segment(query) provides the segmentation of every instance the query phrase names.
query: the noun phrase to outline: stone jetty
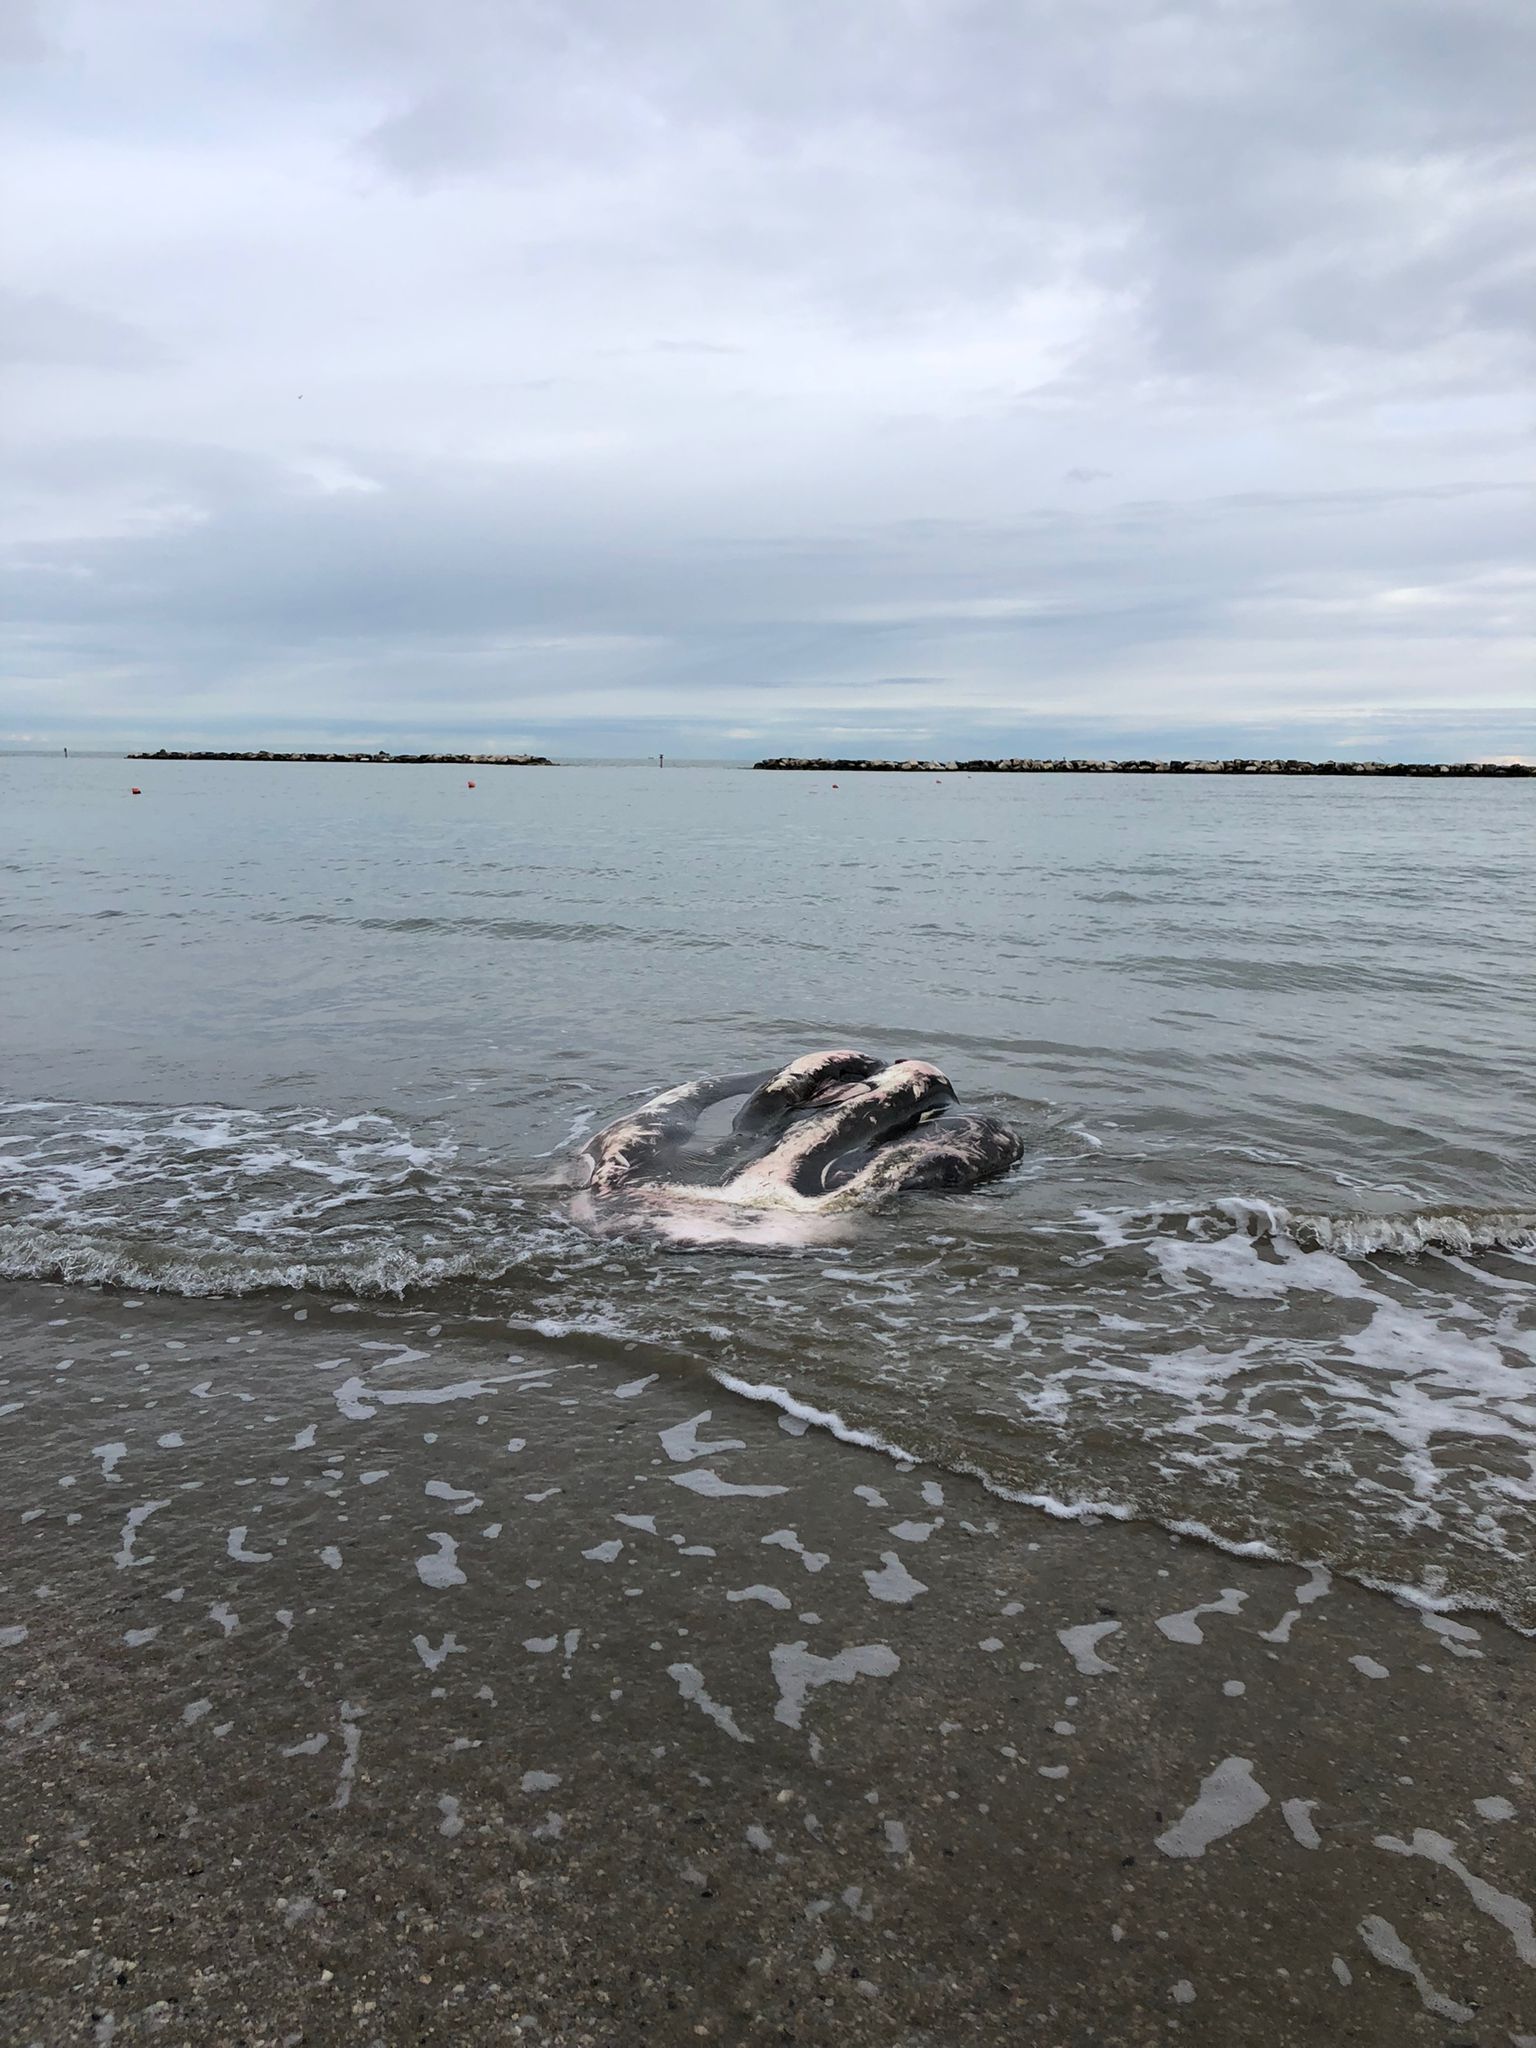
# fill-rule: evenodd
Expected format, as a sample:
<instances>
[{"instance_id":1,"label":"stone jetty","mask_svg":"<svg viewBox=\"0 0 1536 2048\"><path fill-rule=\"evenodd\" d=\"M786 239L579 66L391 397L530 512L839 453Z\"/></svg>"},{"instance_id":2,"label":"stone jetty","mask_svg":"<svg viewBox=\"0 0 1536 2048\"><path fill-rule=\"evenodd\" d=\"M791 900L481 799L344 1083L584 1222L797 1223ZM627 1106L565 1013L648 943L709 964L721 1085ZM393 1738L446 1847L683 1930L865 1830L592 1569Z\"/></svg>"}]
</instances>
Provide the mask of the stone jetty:
<instances>
[{"instance_id":1,"label":"stone jetty","mask_svg":"<svg viewBox=\"0 0 1536 2048\"><path fill-rule=\"evenodd\" d=\"M1053 759L891 760L806 757L774 757L753 763L758 770L942 774L946 773L1228 775L1408 778L1472 778L1495 779L1536 777L1536 765L1501 762L1474 762L1453 764L1319 761L1270 758L1203 760L1167 759L1108 760L1080 758Z\"/></svg>"},{"instance_id":2,"label":"stone jetty","mask_svg":"<svg viewBox=\"0 0 1536 2048\"><path fill-rule=\"evenodd\" d=\"M416 754L269 751L243 752L217 750L177 751L164 749L130 754L126 758L137 761L183 761L287 763L358 763L368 765L554 766L547 757L529 755L452 753Z\"/></svg>"}]
</instances>

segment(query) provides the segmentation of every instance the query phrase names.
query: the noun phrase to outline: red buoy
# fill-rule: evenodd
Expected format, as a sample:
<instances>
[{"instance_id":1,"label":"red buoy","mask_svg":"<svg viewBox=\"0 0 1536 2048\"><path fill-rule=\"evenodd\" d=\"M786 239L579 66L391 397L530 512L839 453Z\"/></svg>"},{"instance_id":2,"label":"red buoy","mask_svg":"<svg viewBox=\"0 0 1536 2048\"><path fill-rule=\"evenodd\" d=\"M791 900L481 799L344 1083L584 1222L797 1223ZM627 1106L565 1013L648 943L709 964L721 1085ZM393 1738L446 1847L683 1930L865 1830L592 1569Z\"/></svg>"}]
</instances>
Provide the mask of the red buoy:
<instances>
[{"instance_id":1,"label":"red buoy","mask_svg":"<svg viewBox=\"0 0 1536 2048\"><path fill-rule=\"evenodd\" d=\"M131 793L135 796L141 795L141 789L136 786L131 787Z\"/></svg>"},{"instance_id":2,"label":"red buoy","mask_svg":"<svg viewBox=\"0 0 1536 2048\"><path fill-rule=\"evenodd\" d=\"M467 783L467 788L473 790L476 786L475 780L469 780Z\"/></svg>"}]
</instances>

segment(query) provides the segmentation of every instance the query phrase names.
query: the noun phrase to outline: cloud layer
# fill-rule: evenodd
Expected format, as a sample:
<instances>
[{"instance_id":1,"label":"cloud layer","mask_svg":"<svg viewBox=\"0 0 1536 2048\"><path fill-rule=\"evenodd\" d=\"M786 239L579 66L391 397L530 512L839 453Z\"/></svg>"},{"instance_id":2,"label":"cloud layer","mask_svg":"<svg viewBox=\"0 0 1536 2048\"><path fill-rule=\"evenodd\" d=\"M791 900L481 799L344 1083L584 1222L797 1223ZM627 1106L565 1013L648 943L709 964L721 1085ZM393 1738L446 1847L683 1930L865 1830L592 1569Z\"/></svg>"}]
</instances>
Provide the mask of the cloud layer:
<instances>
[{"instance_id":1,"label":"cloud layer","mask_svg":"<svg viewBox=\"0 0 1536 2048\"><path fill-rule=\"evenodd\" d=\"M1536 14L1521 0L895 0L654 1L366 0L63 0L9 16L0 49L10 99L4 173L29 199L7 233L0 343L12 394L3 529L9 646L0 687L0 743L539 743L568 752L1245 750L1422 755L1536 752L1529 513L1533 150L1524 86L1536 59Z\"/></svg>"}]
</instances>

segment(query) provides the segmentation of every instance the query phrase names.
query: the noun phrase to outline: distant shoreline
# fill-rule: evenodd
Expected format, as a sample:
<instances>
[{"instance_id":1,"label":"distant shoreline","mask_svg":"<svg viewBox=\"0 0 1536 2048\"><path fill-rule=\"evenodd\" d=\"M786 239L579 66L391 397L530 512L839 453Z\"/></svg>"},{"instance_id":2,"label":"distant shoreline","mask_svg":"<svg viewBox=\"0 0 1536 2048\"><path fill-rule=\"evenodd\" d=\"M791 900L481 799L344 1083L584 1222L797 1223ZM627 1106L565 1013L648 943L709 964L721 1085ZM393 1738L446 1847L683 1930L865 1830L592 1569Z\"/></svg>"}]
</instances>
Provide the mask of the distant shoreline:
<instances>
[{"instance_id":1,"label":"distant shoreline","mask_svg":"<svg viewBox=\"0 0 1536 2048\"><path fill-rule=\"evenodd\" d=\"M414 754L319 752L295 752L175 751L163 749L152 752L133 752L123 758L138 761L254 762L265 763L348 763L370 765L554 766L550 759L542 756L462 753Z\"/></svg>"},{"instance_id":2,"label":"distant shoreline","mask_svg":"<svg viewBox=\"0 0 1536 2048\"><path fill-rule=\"evenodd\" d=\"M1313 761L1268 759L1185 760L989 759L939 761L776 757L754 762L754 770L831 772L1060 774L1077 773L1426 778L1536 778L1536 764L1482 763L1453 764Z\"/></svg>"}]
</instances>

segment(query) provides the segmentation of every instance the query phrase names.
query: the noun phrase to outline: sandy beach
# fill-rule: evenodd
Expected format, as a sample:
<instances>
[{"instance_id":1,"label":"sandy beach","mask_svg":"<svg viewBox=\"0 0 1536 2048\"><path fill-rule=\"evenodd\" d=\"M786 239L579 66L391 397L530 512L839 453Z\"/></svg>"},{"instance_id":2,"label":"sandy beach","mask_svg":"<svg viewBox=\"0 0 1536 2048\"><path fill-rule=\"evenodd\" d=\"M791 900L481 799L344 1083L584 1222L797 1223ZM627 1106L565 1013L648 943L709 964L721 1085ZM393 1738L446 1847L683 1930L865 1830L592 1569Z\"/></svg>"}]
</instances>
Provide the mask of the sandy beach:
<instances>
[{"instance_id":1,"label":"sandy beach","mask_svg":"<svg viewBox=\"0 0 1536 2048\"><path fill-rule=\"evenodd\" d=\"M1069 1525L994 1498L973 1482L841 1444L709 1388L626 1374L622 1345L556 1336L534 1350L483 1319L442 1326L428 1351L400 1345L386 1317L325 1301L202 1303L190 1338L187 1304L34 1286L12 1290L0 1401L23 1400L7 1492L1 1628L5 1968L0 2033L16 2043L726 2043L1267 2043L1404 2041L1523 2048L1536 2026L1531 1822L1536 1754L1536 1646L1483 1616L1433 1617L1318 1571L1240 1561L1142 1525Z\"/></svg>"}]
</instances>

